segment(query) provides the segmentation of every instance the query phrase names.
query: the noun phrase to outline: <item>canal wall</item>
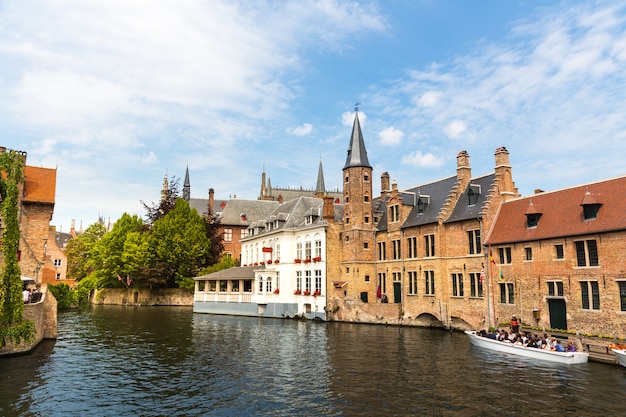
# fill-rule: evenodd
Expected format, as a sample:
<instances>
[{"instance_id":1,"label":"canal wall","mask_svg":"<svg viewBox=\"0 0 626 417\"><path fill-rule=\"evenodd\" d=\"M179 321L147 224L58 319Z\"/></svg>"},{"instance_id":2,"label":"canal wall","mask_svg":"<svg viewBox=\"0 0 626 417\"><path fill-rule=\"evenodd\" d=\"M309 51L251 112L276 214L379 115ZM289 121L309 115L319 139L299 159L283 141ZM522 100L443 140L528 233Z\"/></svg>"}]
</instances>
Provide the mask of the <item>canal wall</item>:
<instances>
[{"instance_id":1,"label":"canal wall","mask_svg":"<svg viewBox=\"0 0 626 417\"><path fill-rule=\"evenodd\" d=\"M5 346L0 349L0 356L5 355L11 355L29 352L44 339L56 339L57 335L57 301L51 292L47 290L47 285L43 284L40 289L42 296L39 302L24 304L24 310L23 319L34 322L35 332L34 340L30 343L24 343L16 344L9 340L5 340Z\"/></svg>"},{"instance_id":2,"label":"canal wall","mask_svg":"<svg viewBox=\"0 0 626 417\"><path fill-rule=\"evenodd\" d=\"M193 306L194 290L168 288L160 289L144 289L124 288L108 289L97 289L92 291L89 301L93 304L104 305L123 305L166 306Z\"/></svg>"}]
</instances>

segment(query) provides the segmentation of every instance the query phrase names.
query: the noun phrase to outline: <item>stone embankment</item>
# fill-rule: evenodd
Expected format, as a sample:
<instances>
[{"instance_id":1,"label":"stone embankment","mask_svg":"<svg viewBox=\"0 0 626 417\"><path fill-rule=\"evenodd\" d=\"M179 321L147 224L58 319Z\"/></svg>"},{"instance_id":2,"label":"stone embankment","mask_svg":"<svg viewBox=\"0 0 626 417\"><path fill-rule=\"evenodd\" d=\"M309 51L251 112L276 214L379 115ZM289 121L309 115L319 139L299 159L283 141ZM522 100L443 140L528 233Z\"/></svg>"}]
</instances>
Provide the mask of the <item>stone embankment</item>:
<instances>
[{"instance_id":1,"label":"stone embankment","mask_svg":"<svg viewBox=\"0 0 626 417\"><path fill-rule=\"evenodd\" d=\"M42 297L38 302L25 304L23 319L28 320L33 322L35 327L35 335L34 340L30 343L25 343L15 344L9 340L5 340L5 346L0 349L0 356L5 355L12 355L26 353L30 351L44 339L56 339L57 335L57 301L51 292L47 290L47 285L43 284L40 289L42 293Z\"/></svg>"},{"instance_id":2,"label":"stone embankment","mask_svg":"<svg viewBox=\"0 0 626 417\"><path fill-rule=\"evenodd\" d=\"M90 296L89 303L100 305L123 305L146 306L187 306L192 307L194 294L193 290L177 289L146 289L123 288L119 289L105 289L93 290Z\"/></svg>"}]
</instances>

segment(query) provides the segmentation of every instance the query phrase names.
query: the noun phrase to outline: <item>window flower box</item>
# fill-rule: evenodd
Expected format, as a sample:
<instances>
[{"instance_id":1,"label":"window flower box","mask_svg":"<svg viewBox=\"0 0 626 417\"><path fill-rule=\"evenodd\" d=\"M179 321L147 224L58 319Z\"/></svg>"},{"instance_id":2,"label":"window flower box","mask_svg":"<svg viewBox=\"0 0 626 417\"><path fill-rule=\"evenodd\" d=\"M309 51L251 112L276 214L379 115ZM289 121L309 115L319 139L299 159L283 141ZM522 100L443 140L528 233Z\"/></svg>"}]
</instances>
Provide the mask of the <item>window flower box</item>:
<instances>
[{"instance_id":1,"label":"window flower box","mask_svg":"<svg viewBox=\"0 0 626 417\"><path fill-rule=\"evenodd\" d=\"M304 263L310 263L311 261L311 259L310 258L306 258L304 261Z\"/></svg>"},{"instance_id":2,"label":"window flower box","mask_svg":"<svg viewBox=\"0 0 626 417\"><path fill-rule=\"evenodd\" d=\"M301 290L298 289L294 291L295 296L296 295L300 295L301 294Z\"/></svg>"},{"instance_id":3,"label":"window flower box","mask_svg":"<svg viewBox=\"0 0 626 417\"><path fill-rule=\"evenodd\" d=\"M279 288L277 288L272 292L275 294L279 294L280 292Z\"/></svg>"},{"instance_id":4,"label":"window flower box","mask_svg":"<svg viewBox=\"0 0 626 417\"><path fill-rule=\"evenodd\" d=\"M301 263L301 259L297 258L293 261L298 264Z\"/></svg>"},{"instance_id":5,"label":"window flower box","mask_svg":"<svg viewBox=\"0 0 626 417\"><path fill-rule=\"evenodd\" d=\"M262 265L261 266L265 264L264 261L262 261L258 263L260 264L258 265Z\"/></svg>"},{"instance_id":6,"label":"window flower box","mask_svg":"<svg viewBox=\"0 0 626 417\"><path fill-rule=\"evenodd\" d=\"M313 296L321 296L321 290L316 290L313 292Z\"/></svg>"},{"instance_id":7,"label":"window flower box","mask_svg":"<svg viewBox=\"0 0 626 417\"><path fill-rule=\"evenodd\" d=\"M312 261L315 262L320 262L322 260L321 255L320 257L316 257L312 258Z\"/></svg>"},{"instance_id":8,"label":"window flower box","mask_svg":"<svg viewBox=\"0 0 626 417\"><path fill-rule=\"evenodd\" d=\"M302 294L306 296L311 295L311 292L308 290L304 290Z\"/></svg>"},{"instance_id":9,"label":"window flower box","mask_svg":"<svg viewBox=\"0 0 626 417\"><path fill-rule=\"evenodd\" d=\"M256 262L255 261L254 266L258 266L258 262Z\"/></svg>"},{"instance_id":10,"label":"window flower box","mask_svg":"<svg viewBox=\"0 0 626 417\"><path fill-rule=\"evenodd\" d=\"M267 264L272 264L273 261L271 259L267 261Z\"/></svg>"},{"instance_id":11,"label":"window flower box","mask_svg":"<svg viewBox=\"0 0 626 417\"><path fill-rule=\"evenodd\" d=\"M278 259L277 259L273 262L276 264L277 264L281 261Z\"/></svg>"}]
</instances>

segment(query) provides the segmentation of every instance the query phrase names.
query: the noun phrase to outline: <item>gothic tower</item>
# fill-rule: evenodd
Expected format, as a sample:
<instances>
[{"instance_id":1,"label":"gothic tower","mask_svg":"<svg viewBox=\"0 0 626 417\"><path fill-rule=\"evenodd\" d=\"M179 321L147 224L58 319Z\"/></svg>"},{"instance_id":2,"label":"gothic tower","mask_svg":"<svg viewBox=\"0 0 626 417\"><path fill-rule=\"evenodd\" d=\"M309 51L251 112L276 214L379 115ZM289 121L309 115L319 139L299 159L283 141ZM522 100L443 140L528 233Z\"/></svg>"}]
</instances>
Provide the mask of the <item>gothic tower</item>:
<instances>
[{"instance_id":1,"label":"gothic tower","mask_svg":"<svg viewBox=\"0 0 626 417\"><path fill-rule=\"evenodd\" d=\"M368 298L373 301L375 299L372 291L375 280L374 274L375 252L375 227L372 204L372 168L369 163L357 111L355 115L350 143L347 152L347 157L343 172L344 219L343 230L341 234L342 262L347 279L350 283L350 296L363 298L363 292L369 293Z\"/></svg>"}]
</instances>

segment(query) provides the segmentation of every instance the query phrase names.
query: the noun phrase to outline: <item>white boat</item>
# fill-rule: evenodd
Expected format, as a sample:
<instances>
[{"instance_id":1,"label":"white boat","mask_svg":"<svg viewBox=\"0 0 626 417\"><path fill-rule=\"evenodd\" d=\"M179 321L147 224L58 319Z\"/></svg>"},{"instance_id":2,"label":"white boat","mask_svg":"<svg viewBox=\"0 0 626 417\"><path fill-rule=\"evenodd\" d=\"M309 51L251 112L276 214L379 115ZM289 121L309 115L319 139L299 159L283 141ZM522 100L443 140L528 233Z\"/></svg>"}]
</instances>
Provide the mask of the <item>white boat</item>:
<instances>
[{"instance_id":1,"label":"white boat","mask_svg":"<svg viewBox=\"0 0 626 417\"><path fill-rule=\"evenodd\" d=\"M615 355L620 365L626 367L626 345L611 345L609 346Z\"/></svg>"},{"instance_id":2,"label":"white boat","mask_svg":"<svg viewBox=\"0 0 626 417\"><path fill-rule=\"evenodd\" d=\"M488 338L477 334L473 331L464 331L470 338L472 344L479 347L501 352L537 359L565 364L575 364L588 362L588 353L584 352L559 352L523 346Z\"/></svg>"}]
</instances>

